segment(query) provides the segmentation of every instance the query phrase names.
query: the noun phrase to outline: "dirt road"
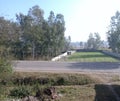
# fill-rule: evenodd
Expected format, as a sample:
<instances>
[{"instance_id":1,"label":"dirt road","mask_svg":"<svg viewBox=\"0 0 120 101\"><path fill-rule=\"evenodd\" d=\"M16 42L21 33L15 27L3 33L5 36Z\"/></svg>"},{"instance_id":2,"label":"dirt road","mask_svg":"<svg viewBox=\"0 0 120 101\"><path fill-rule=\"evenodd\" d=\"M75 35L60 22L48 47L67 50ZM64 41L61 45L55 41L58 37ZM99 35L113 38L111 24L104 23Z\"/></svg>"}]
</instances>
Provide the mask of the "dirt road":
<instances>
[{"instance_id":1,"label":"dirt road","mask_svg":"<svg viewBox=\"0 0 120 101\"><path fill-rule=\"evenodd\" d=\"M74 72L89 71L98 72L96 71L101 72L120 72L120 62L59 62L43 61L18 61L14 62L14 67L16 71L30 71L28 72L32 71L30 72L35 71L45 71L49 72L47 71L58 72L62 71L67 72Z\"/></svg>"}]
</instances>

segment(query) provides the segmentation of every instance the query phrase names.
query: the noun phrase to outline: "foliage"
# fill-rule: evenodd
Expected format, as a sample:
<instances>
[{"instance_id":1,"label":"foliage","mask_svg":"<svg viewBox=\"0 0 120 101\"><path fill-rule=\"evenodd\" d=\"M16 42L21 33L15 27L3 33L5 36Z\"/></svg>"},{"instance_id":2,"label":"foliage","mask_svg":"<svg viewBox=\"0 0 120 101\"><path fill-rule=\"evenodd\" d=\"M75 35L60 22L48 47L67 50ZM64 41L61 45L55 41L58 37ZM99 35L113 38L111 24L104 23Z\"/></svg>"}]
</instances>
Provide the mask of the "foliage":
<instances>
[{"instance_id":1,"label":"foliage","mask_svg":"<svg viewBox=\"0 0 120 101\"><path fill-rule=\"evenodd\" d=\"M70 44L71 42L71 37L69 35L68 38L65 39L65 45L64 50L70 51L72 49L72 45Z\"/></svg>"},{"instance_id":2,"label":"foliage","mask_svg":"<svg viewBox=\"0 0 120 101\"><path fill-rule=\"evenodd\" d=\"M60 85L73 85L70 87L77 85L76 88L79 84L80 85L92 84L96 82L97 81L87 75L81 74L64 74L63 72L62 76L60 72L60 74L46 73L48 74L44 73L43 74L39 73L20 73L20 75L14 74L11 79L11 81L12 82L14 83L12 84L13 83L8 83L9 82L11 82L9 81L7 81L7 83L7 85L0 84L0 90L1 88L0 95L0 99L6 98L5 97L10 99L11 98L23 98L29 96L34 96L39 98L46 99L45 92L44 94L45 89L52 86L52 87L55 86L55 88L60 86ZM24 81L28 83L21 85L22 84L17 85L19 84L14 84L15 77L17 79L24 78ZM38 80L40 80L40 82L41 82L44 80L41 78L46 78L50 80L46 83L41 83L39 85ZM35 83L31 85L31 81L30 79L37 82L33 82ZM31 77L30 77L26 75L31 75ZM27 82L28 79L28 77L30 81L28 81ZM18 83L20 83L19 81ZM64 86L61 86L62 87ZM58 92L58 89L57 90Z\"/></svg>"},{"instance_id":3,"label":"foliage","mask_svg":"<svg viewBox=\"0 0 120 101\"><path fill-rule=\"evenodd\" d=\"M0 79L5 79L9 77L12 73L12 69L11 64L9 61L2 59L0 59Z\"/></svg>"},{"instance_id":4,"label":"foliage","mask_svg":"<svg viewBox=\"0 0 120 101\"><path fill-rule=\"evenodd\" d=\"M1 24L0 29L0 39L1 37L0 42L0 81L3 80L4 80L4 82L9 79L11 74L12 74L13 70L12 72L12 65L10 59L10 55L11 57L10 52L11 48L10 47L10 43L13 43L11 42L15 40L14 39L13 34L14 34L12 26L15 24L11 23L10 22L5 20L4 18L0 17L0 26ZM11 37L10 35L11 33ZM11 39L12 41L10 41Z\"/></svg>"},{"instance_id":5,"label":"foliage","mask_svg":"<svg viewBox=\"0 0 120 101\"><path fill-rule=\"evenodd\" d=\"M102 43L101 38L99 34L100 33L96 33L92 34L92 32L89 36L89 38L87 42L87 48L90 49L99 49Z\"/></svg>"},{"instance_id":6,"label":"foliage","mask_svg":"<svg viewBox=\"0 0 120 101\"><path fill-rule=\"evenodd\" d=\"M23 87L14 88L14 89L10 91L10 96L12 96L16 98L23 98L29 95L30 93L30 92L27 88L22 86Z\"/></svg>"},{"instance_id":7,"label":"foliage","mask_svg":"<svg viewBox=\"0 0 120 101\"><path fill-rule=\"evenodd\" d=\"M27 95L39 97L44 99L47 97L45 96L44 95L44 89L45 89L52 86L53 87L54 85L58 93L59 92L63 92L61 91L62 89L64 93L64 88L67 89L64 86L68 87L79 87L79 85L84 85L83 87L90 84L90 85L96 83L100 82L98 81L100 80L96 80L90 76L88 76L88 74L66 73L67 74L63 73L62 74L60 73L55 74L53 73L40 73L34 72L36 73L31 72L27 73L29 72L23 72L25 73L19 72L21 73L13 73L15 74L11 77L11 81L6 81L9 82L13 82L13 84L11 83L7 83L7 85L0 84L0 89L1 89L0 93L0 97L2 100L3 101L3 98L12 98L10 97L15 98L19 98L23 97ZM24 78L24 82L25 81L27 81L27 82L28 83L22 85L20 84L16 84L18 83L14 84L15 77L17 79ZM49 80L47 83L40 83L40 84L36 81L40 80L40 82L44 81L43 80L43 78L47 78ZM72 94L72 90L69 90L65 92L65 95L69 95L68 92L71 92ZM31 79L32 79L34 83L34 84L31 85L31 81L30 78ZM56 87L64 87L60 89L59 89ZM29 80L28 82L27 80L28 80L29 77L30 82ZM67 86L67 85L71 85L72 86ZM82 92L84 91L79 90ZM59 86L62 85L63 85L63 86ZM88 89L87 91L89 91ZM65 97L64 95L63 97ZM67 101L66 99L65 101ZM35 81L37 82L34 82Z\"/></svg>"},{"instance_id":8,"label":"foliage","mask_svg":"<svg viewBox=\"0 0 120 101\"><path fill-rule=\"evenodd\" d=\"M72 74L74 75L70 74L62 74L64 75L56 74L57 75L53 74L54 75L51 74L50 76L44 75L41 77L37 77L33 76L29 77L24 77L24 78L20 76L17 76L17 78L12 77L14 78L11 80L13 83L13 84L18 86L27 85L33 86L34 85L48 85L52 86L65 85L82 85L94 83L95 81L91 78L86 75L80 75L74 74L76 75Z\"/></svg>"},{"instance_id":9,"label":"foliage","mask_svg":"<svg viewBox=\"0 0 120 101\"><path fill-rule=\"evenodd\" d=\"M7 54L11 54L17 59L49 59L61 53L62 52L67 50L67 48L65 48L68 41L67 40L64 35L65 29L65 25L64 16L61 14L57 14L55 15L53 11L51 11L49 16L48 19L44 19L44 12L40 7L36 5L29 9L28 13L25 15L21 13L17 14L16 15L16 22L11 22L13 21L6 20L2 17L0 17L0 39L1 37L0 43L0 47L3 51L4 47L7 51ZM3 54L1 51L0 54Z\"/></svg>"},{"instance_id":10,"label":"foliage","mask_svg":"<svg viewBox=\"0 0 120 101\"><path fill-rule=\"evenodd\" d=\"M108 32L107 31L109 45L113 52L115 52L120 53L120 12L117 11L115 15L111 17L111 19L110 26Z\"/></svg>"},{"instance_id":11,"label":"foliage","mask_svg":"<svg viewBox=\"0 0 120 101\"><path fill-rule=\"evenodd\" d=\"M120 77L119 76L118 74L114 74L108 73L107 74L101 73L98 74L94 73L73 73L40 73L34 72L36 73L30 72L18 72L14 74L12 78L16 77L17 78L21 78L26 77L24 78L29 78L29 76L31 76L35 79L37 77L42 77L51 79L55 78L56 80L56 81L61 79L59 78L64 78L64 81L69 80L69 82L74 83L70 86L65 86L68 85L68 81L66 85L65 82L62 86L58 85L59 86L54 86L58 95L59 100L58 98L56 101L60 100L61 101L93 101L99 99L97 100L104 101L110 101L112 98L112 101L116 101L116 95L115 97L112 91L111 92L110 86L112 86L114 90L115 90L118 95L120 95L119 89L120 89L119 83L115 82L116 85L107 85L103 83L109 82L112 82L113 84L114 80L112 80L112 77L116 76ZM0 101L12 100L16 98L16 100L19 99L15 97L19 96L15 93L18 96L10 96L9 94L13 92L19 92L20 95L20 92L19 90L22 89L21 92L25 92L23 94L29 95L28 94L28 92L30 96L34 96L39 98L40 101L41 97L43 100L41 101L47 101L49 97L44 94L44 90L49 87L51 87L52 86L44 85L38 85L40 84L30 85L29 84L27 85L20 86L16 85L10 85L4 86L6 85L0 85ZM79 85L79 80L81 81ZM49 99L51 100L51 96ZM88 81L87 82L87 83L84 82ZM105 80L104 82L102 81ZM12 97L13 99L10 98ZM23 96L22 94L21 95Z\"/></svg>"},{"instance_id":12,"label":"foliage","mask_svg":"<svg viewBox=\"0 0 120 101\"><path fill-rule=\"evenodd\" d=\"M55 56L59 54L63 51L64 43L64 35L65 27L64 16L62 14L58 14L55 16L53 11L51 11L49 16L48 19L49 20L45 20L43 16L44 12L43 10L38 7L40 6L34 6L28 11L28 15L18 14L17 16L17 20L20 26L21 32L20 41L23 48L22 50L21 48L21 55L23 59L28 55L31 54L33 59L36 58L43 57L43 58L45 57L46 59Z\"/></svg>"},{"instance_id":13,"label":"foliage","mask_svg":"<svg viewBox=\"0 0 120 101\"><path fill-rule=\"evenodd\" d=\"M8 51L5 47L0 47L0 54L1 52L0 57L0 79L4 79L2 80L9 78L13 71L12 65L10 59Z\"/></svg>"}]
</instances>

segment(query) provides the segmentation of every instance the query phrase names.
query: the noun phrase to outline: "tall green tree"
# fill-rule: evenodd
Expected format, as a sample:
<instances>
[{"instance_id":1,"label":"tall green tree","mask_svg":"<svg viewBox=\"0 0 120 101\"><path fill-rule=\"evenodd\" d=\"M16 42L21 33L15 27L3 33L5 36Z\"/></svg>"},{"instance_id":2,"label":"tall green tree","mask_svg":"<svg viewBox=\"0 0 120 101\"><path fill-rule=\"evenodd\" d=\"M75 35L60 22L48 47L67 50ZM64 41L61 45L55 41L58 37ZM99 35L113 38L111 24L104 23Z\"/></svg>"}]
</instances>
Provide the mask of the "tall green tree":
<instances>
[{"instance_id":1,"label":"tall green tree","mask_svg":"<svg viewBox=\"0 0 120 101\"><path fill-rule=\"evenodd\" d=\"M31 36L30 37L31 29L32 29L31 26L30 21L31 23L31 18L30 17L25 15L21 13L16 15L17 22L20 28L20 33L19 40L16 41L15 46L16 47L15 50L16 48L15 52L17 54L15 54L17 58L22 59L26 58L25 57L25 53L26 54L31 50L27 50L32 48L29 46L31 46L30 42L31 44L30 40Z\"/></svg>"},{"instance_id":2,"label":"tall green tree","mask_svg":"<svg viewBox=\"0 0 120 101\"><path fill-rule=\"evenodd\" d=\"M64 16L61 14L57 14L56 17L55 21L56 27L55 40L56 45L55 46L55 55L61 54L60 53L62 49L63 51L64 45L64 39L65 25Z\"/></svg>"},{"instance_id":3,"label":"tall green tree","mask_svg":"<svg viewBox=\"0 0 120 101\"><path fill-rule=\"evenodd\" d=\"M49 50L50 48L50 54L51 52L52 56L55 56L59 54L64 50L65 40L64 32L65 30L65 25L64 16L61 14L57 14L56 17L53 11L51 11L49 17L48 18L49 32L49 36L50 40L49 41L50 45Z\"/></svg>"},{"instance_id":4,"label":"tall green tree","mask_svg":"<svg viewBox=\"0 0 120 101\"><path fill-rule=\"evenodd\" d=\"M12 50L13 43L15 42L18 37L18 34L17 33L19 28L18 28L17 24L8 20L6 20L2 17L0 17L0 53L3 55L9 56L9 55Z\"/></svg>"},{"instance_id":5,"label":"tall green tree","mask_svg":"<svg viewBox=\"0 0 120 101\"><path fill-rule=\"evenodd\" d=\"M43 32L42 28L42 24L44 21L44 19L43 14L44 14L43 10L38 7L40 6L35 6L31 8L30 8L28 12L28 15L25 15L21 14L17 15L17 21L19 22L21 29L22 34L21 37L21 41L23 44L23 48L26 49L25 47L29 48L27 50L27 52L31 53L33 59L36 57L38 49L37 47L40 47L41 43L42 45L41 39L42 41L42 36Z\"/></svg>"},{"instance_id":6,"label":"tall green tree","mask_svg":"<svg viewBox=\"0 0 120 101\"><path fill-rule=\"evenodd\" d=\"M55 12L51 11L49 17L48 16L48 21L47 21L49 29L48 30L49 34L47 34L48 36L47 37L49 41L49 43L48 47L49 45L48 49L50 54L48 55L52 56L55 56L54 52L54 48L56 44L55 42L56 38L55 40L56 37L55 32L56 34L56 29L55 18L56 18L54 13Z\"/></svg>"},{"instance_id":7,"label":"tall green tree","mask_svg":"<svg viewBox=\"0 0 120 101\"><path fill-rule=\"evenodd\" d=\"M109 28L108 33L107 31L109 45L110 47L113 51L114 52L120 53L120 12L117 11L114 16L111 17L110 27Z\"/></svg>"}]
</instances>

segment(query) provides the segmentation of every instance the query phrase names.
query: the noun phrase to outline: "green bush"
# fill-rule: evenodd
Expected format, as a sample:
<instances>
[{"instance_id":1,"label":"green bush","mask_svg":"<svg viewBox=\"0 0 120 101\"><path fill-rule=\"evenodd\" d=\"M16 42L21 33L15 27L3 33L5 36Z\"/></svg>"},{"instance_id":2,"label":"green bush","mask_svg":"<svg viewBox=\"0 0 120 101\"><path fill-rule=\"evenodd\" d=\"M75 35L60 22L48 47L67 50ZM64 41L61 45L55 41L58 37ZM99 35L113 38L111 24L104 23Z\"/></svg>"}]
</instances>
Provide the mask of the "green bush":
<instances>
[{"instance_id":1,"label":"green bush","mask_svg":"<svg viewBox=\"0 0 120 101\"><path fill-rule=\"evenodd\" d=\"M9 77L12 73L12 66L10 61L4 58L1 58L0 56L0 79L5 79Z\"/></svg>"},{"instance_id":2,"label":"green bush","mask_svg":"<svg viewBox=\"0 0 120 101\"><path fill-rule=\"evenodd\" d=\"M23 98L27 96L29 96L30 92L26 87L20 87L18 88L14 88L14 89L10 91L10 96L18 98Z\"/></svg>"},{"instance_id":3,"label":"green bush","mask_svg":"<svg viewBox=\"0 0 120 101\"><path fill-rule=\"evenodd\" d=\"M66 78L62 77L58 77L56 81L56 85L66 85L68 83L65 81L68 81L64 79Z\"/></svg>"}]
</instances>

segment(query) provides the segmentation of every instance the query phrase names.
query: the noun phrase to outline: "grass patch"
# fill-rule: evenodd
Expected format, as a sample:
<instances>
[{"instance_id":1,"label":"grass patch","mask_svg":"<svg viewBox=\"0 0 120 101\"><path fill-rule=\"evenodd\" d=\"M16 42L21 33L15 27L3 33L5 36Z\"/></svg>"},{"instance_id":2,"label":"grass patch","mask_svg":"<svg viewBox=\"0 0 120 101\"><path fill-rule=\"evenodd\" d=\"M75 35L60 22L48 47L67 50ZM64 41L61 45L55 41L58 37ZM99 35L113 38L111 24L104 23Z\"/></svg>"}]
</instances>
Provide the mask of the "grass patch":
<instances>
[{"instance_id":1,"label":"grass patch","mask_svg":"<svg viewBox=\"0 0 120 101\"><path fill-rule=\"evenodd\" d=\"M61 97L57 100L54 101L96 101L96 99L99 101L116 101L116 99L113 94L108 87L110 85L99 84L102 82L96 77L97 78L93 77L96 75L92 74L87 74L69 73L38 73L26 72L20 73L22 72L15 72L10 81L6 81L6 84L2 83L0 83L0 101L4 101L4 99L14 99L12 98L18 99L27 95L34 96L35 96L38 91L40 94L43 94L44 87L45 88L53 86L55 87L57 92L60 96ZM115 89L118 94L119 94L119 90L116 90L120 87L118 86L114 86ZM44 99L47 97L43 95L42 96L42 98ZM17 79L20 82L16 82ZM41 101L45 101L47 100L43 100ZM115 79L116 81L116 76Z\"/></svg>"},{"instance_id":2,"label":"grass patch","mask_svg":"<svg viewBox=\"0 0 120 101\"><path fill-rule=\"evenodd\" d=\"M27 73L15 73L14 76L13 76L11 81L16 85L36 85L34 84L47 85L55 86L66 85L84 85L94 83L98 82L97 81L89 76L85 74L79 74L75 73L77 74L62 73L58 74L60 73L29 73L25 72Z\"/></svg>"},{"instance_id":3,"label":"grass patch","mask_svg":"<svg viewBox=\"0 0 120 101\"><path fill-rule=\"evenodd\" d=\"M60 101L116 101L116 99L114 95L110 89L109 90L108 85L100 84L94 84L96 85L92 85L78 86L72 86L64 87L66 86L62 87L58 87L59 92L63 95L63 98L62 96Z\"/></svg>"},{"instance_id":4,"label":"grass patch","mask_svg":"<svg viewBox=\"0 0 120 101\"><path fill-rule=\"evenodd\" d=\"M98 81L89 76L85 74L74 74L70 73L72 74L66 73L68 74L62 73L32 73L25 72L23 73L14 73L14 75L9 80L5 81L5 84L2 79L0 83L0 99L11 98L17 98L15 97L19 98L30 95L35 96L38 88L40 88L40 90L43 88L53 86L67 86L86 85L91 84L98 83ZM62 92L60 91L59 90L58 88L58 91L59 92ZM64 90L63 91L64 93Z\"/></svg>"},{"instance_id":5,"label":"grass patch","mask_svg":"<svg viewBox=\"0 0 120 101\"><path fill-rule=\"evenodd\" d=\"M120 61L110 56L104 54L100 52L77 52L73 54L72 55L67 57L68 58L64 60L69 61L85 62L118 62Z\"/></svg>"},{"instance_id":6,"label":"grass patch","mask_svg":"<svg viewBox=\"0 0 120 101\"><path fill-rule=\"evenodd\" d=\"M62 98L61 96L60 101L96 101L94 100L96 95L95 93L94 86L95 85L89 85L85 86L69 86L65 87L67 86L58 87L57 90L58 88L58 93L62 94Z\"/></svg>"}]
</instances>

